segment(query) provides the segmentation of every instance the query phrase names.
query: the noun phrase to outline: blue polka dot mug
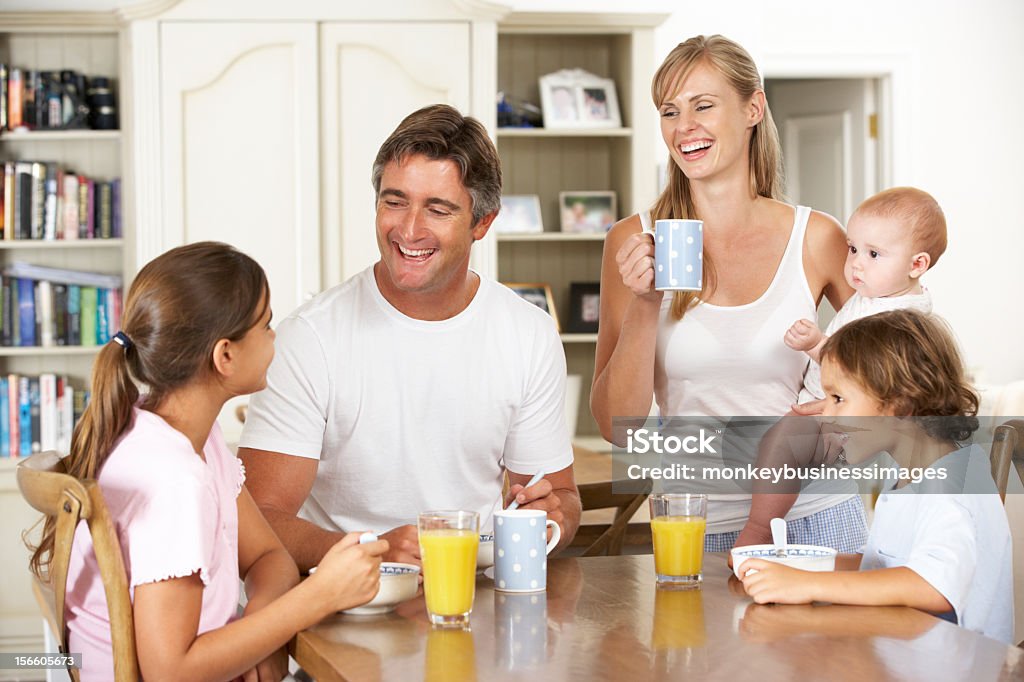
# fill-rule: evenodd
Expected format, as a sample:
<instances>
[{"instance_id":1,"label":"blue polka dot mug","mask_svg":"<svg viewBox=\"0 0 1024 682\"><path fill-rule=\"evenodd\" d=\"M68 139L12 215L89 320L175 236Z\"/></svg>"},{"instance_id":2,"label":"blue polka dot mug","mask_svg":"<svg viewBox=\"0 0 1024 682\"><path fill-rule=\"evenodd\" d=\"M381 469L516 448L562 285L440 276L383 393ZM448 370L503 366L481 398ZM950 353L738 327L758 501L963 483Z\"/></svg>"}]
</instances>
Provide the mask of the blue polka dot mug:
<instances>
[{"instance_id":1,"label":"blue polka dot mug","mask_svg":"<svg viewBox=\"0 0 1024 682\"><path fill-rule=\"evenodd\" d=\"M557 523L548 519L545 512L541 510L516 509L499 511L494 514L495 560L494 577L496 590L510 592L530 592L546 590L547 556L559 542L561 531ZM547 526L552 526L553 533L551 540L547 541Z\"/></svg>"},{"instance_id":2,"label":"blue polka dot mug","mask_svg":"<svg viewBox=\"0 0 1024 682\"><path fill-rule=\"evenodd\" d=\"M646 232L653 235L655 250L655 289L659 291L702 291L702 262L703 240L702 227L704 223L700 220L663 219L655 221L655 230Z\"/></svg>"}]
</instances>

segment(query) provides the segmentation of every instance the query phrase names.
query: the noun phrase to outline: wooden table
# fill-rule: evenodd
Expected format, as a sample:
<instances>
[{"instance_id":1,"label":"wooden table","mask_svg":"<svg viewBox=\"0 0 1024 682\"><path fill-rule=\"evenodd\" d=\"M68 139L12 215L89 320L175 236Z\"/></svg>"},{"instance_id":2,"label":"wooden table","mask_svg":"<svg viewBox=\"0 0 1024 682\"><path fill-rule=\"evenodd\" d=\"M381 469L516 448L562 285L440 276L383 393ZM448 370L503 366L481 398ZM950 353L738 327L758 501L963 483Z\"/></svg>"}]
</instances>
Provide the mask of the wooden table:
<instances>
[{"instance_id":1,"label":"wooden table","mask_svg":"<svg viewBox=\"0 0 1024 682\"><path fill-rule=\"evenodd\" d=\"M1024 650L986 638L907 607L767 606L752 604L726 565L724 555L706 555L704 584L699 591L671 592L656 589L651 555L550 560L548 592L514 596L496 592L490 579L479 577L470 632L430 628L422 596L399 606L395 613L377 617L335 616L296 636L291 654L316 680L451 680L552 682L562 680L652 680L707 679L728 681L809 679L896 680L971 680L1024 679Z\"/></svg>"}]
</instances>

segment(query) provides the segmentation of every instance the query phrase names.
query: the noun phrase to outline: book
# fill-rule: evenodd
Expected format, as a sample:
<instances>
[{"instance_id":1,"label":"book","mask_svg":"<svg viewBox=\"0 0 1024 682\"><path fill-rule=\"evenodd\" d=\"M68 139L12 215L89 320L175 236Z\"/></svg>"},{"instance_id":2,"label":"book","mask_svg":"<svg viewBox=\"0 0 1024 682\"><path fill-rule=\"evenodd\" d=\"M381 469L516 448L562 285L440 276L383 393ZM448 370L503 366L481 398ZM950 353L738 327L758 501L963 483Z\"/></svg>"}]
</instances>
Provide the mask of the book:
<instances>
[{"instance_id":1,"label":"book","mask_svg":"<svg viewBox=\"0 0 1024 682\"><path fill-rule=\"evenodd\" d=\"M79 177L71 172L66 172L63 178L62 200L63 204L63 231L61 235L62 239L78 239L79 235Z\"/></svg>"},{"instance_id":2,"label":"book","mask_svg":"<svg viewBox=\"0 0 1024 682\"><path fill-rule=\"evenodd\" d=\"M67 325L67 334L68 344L73 346L82 345L81 332L81 286L70 284L68 287L68 295L67 310L68 314Z\"/></svg>"},{"instance_id":3,"label":"book","mask_svg":"<svg viewBox=\"0 0 1024 682\"><path fill-rule=\"evenodd\" d=\"M40 162L31 162L32 171L31 196L31 218L29 238L34 239L42 239L43 235L46 192L45 188L46 178L46 165Z\"/></svg>"},{"instance_id":4,"label":"book","mask_svg":"<svg viewBox=\"0 0 1024 682\"><path fill-rule=\"evenodd\" d=\"M0 62L0 130L4 130L8 129L8 69L7 64Z\"/></svg>"},{"instance_id":5,"label":"book","mask_svg":"<svg viewBox=\"0 0 1024 682\"><path fill-rule=\"evenodd\" d=\"M74 391L67 377L59 377L58 382L58 412L59 424L57 448L59 453L70 453L74 422Z\"/></svg>"},{"instance_id":6,"label":"book","mask_svg":"<svg viewBox=\"0 0 1024 682\"><path fill-rule=\"evenodd\" d=\"M7 240L11 240L15 238L16 226L14 216L14 212L16 185L15 165L12 161L4 163L4 227L2 239Z\"/></svg>"},{"instance_id":7,"label":"book","mask_svg":"<svg viewBox=\"0 0 1024 682\"><path fill-rule=\"evenodd\" d=\"M17 307L14 302L17 298L13 294L16 290L15 280L11 277L3 276L0 285L0 297L2 300L3 311L0 340L3 346L10 346L15 345L13 340L15 333L15 329L14 322L17 317L15 311Z\"/></svg>"},{"instance_id":8,"label":"book","mask_svg":"<svg viewBox=\"0 0 1024 682\"><path fill-rule=\"evenodd\" d=\"M58 167L56 163L50 162L44 164L45 171L43 224L42 229L42 239L53 240L57 238L58 199L57 184Z\"/></svg>"},{"instance_id":9,"label":"book","mask_svg":"<svg viewBox=\"0 0 1024 682\"><path fill-rule=\"evenodd\" d=\"M51 347L56 345L55 340L54 301L52 283L46 280L40 280L35 287L38 294L38 305L36 309L36 316L39 326L38 344L42 347Z\"/></svg>"},{"instance_id":10,"label":"book","mask_svg":"<svg viewBox=\"0 0 1024 682\"><path fill-rule=\"evenodd\" d=\"M59 422L57 408L57 378L55 374L49 373L39 375L39 409L40 435L39 442L41 451L56 450L58 442L58 426Z\"/></svg>"},{"instance_id":11,"label":"book","mask_svg":"<svg viewBox=\"0 0 1024 682\"><path fill-rule=\"evenodd\" d=\"M111 193L112 223L111 236L114 238L123 238L122 225L121 200L121 178L114 178L111 182Z\"/></svg>"},{"instance_id":12,"label":"book","mask_svg":"<svg viewBox=\"0 0 1024 682\"><path fill-rule=\"evenodd\" d=\"M111 238L112 234L112 207L111 184L108 182L96 182L95 186L96 200L95 237L100 238Z\"/></svg>"},{"instance_id":13,"label":"book","mask_svg":"<svg viewBox=\"0 0 1024 682\"><path fill-rule=\"evenodd\" d=\"M0 377L0 457L11 457L10 424L10 420L8 400L8 379L5 377Z\"/></svg>"},{"instance_id":14,"label":"book","mask_svg":"<svg viewBox=\"0 0 1024 682\"><path fill-rule=\"evenodd\" d=\"M18 162L15 164L16 184L15 209L16 239L30 239L31 231L32 207L32 163Z\"/></svg>"},{"instance_id":15,"label":"book","mask_svg":"<svg viewBox=\"0 0 1024 682\"><path fill-rule=\"evenodd\" d=\"M78 238L85 238L89 236L87 233L88 229L90 207L89 196L90 195L88 178L83 175L78 175L78 224L79 228L78 233Z\"/></svg>"},{"instance_id":16,"label":"book","mask_svg":"<svg viewBox=\"0 0 1024 682\"><path fill-rule=\"evenodd\" d=\"M17 277L85 286L112 288L120 288L122 283L121 275L100 273L43 266L20 261L16 261L3 268L3 274Z\"/></svg>"},{"instance_id":17,"label":"book","mask_svg":"<svg viewBox=\"0 0 1024 682\"><path fill-rule=\"evenodd\" d=\"M35 327L35 305L34 282L28 279L20 278L17 281L18 294L19 326L18 325L19 336L17 346L36 346Z\"/></svg>"},{"instance_id":18,"label":"book","mask_svg":"<svg viewBox=\"0 0 1024 682\"><path fill-rule=\"evenodd\" d=\"M98 344L97 335L97 290L95 287L87 286L81 288L80 319L81 346L94 346Z\"/></svg>"},{"instance_id":19,"label":"book","mask_svg":"<svg viewBox=\"0 0 1024 682\"><path fill-rule=\"evenodd\" d=\"M68 345L68 309L67 291L68 285L57 283L52 284L53 292L54 341L57 346L63 346Z\"/></svg>"},{"instance_id":20,"label":"book","mask_svg":"<svg viewBox=\"0 0 1024 682\"><path fill-rule=\"evenodd\" d=\"M109 330L109 321L108 313L110 309L109 296L109 289L97 289L96 326L96 335L97 345L101 345L107 343L110 339L111 334Z\"/></svg>"},{"instance_id":21,"label":"book","mask_svg":"<svg viewBox=\"0 0 1024 682\"><path fill-rule=\"evenodd\" d=\"M17 68L11 68L8 80L8 129L15 130L23 125L22 115L23 113L23 75L21 70Z\"/></svg>"},{"instance_id":22,"label":"book","mask_svg":"<svg viewBox=\"0 0 1024 682\"><path fill-rule=\"evenodd\" d=\"M30 388L30 381L28 377L24 376L18 376L18 408L19 454L27 456L32 452L32 434Z\"/></svg>"},{"instance_id":23,"label":"book","mask_svg":"<svg viewBox=\"0 0 1024 682\"><path fill-rule=\"evenodd\" d=\"M10 435L10 442L9 453L11 457L18 457L20 452L20 403L18 395L20 384L19 377L15 374L9 374L7 378L8 386L8 419Z\"/></svg>"},{"instance_id":24,"label":"book","mask_svg":"<svg viewBox=\"0 0 1024 682\"><path fill-rule=\"evenodd\" d=\"M41 451L41 413L40 382L38 377L29 377L29 409L31 438L30 447L30 452L36 453Z\"/></svg>"}]
</instances>

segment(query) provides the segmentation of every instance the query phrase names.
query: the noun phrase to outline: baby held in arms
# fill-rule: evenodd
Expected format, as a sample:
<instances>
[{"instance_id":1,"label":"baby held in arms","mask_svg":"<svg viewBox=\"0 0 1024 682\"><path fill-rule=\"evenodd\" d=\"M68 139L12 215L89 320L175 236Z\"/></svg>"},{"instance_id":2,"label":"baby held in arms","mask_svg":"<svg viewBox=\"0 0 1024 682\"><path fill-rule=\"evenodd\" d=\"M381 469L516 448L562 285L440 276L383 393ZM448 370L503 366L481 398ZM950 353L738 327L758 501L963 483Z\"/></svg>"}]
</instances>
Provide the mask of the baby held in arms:
<instances>
[{"instance_id":1,"label":"baby held in arms","mask_svg":"<svg viewBox=\"0 0 1024 682\"><path fill-rule=\"evenodd\" d=\"M820 415L824 394L821 383L820 351L830 336L852 321L889 310L912 309L927 313L932 309L931 295L921 284L920 277L938 262L947 245L946 223L943 212L933 197L922 190L910 187L899 187L886 190L866 199L851 216L847 230L848 251L844 269L845 280L856 292L845 302L823 334L813 320L797 320L783 337L787 346L810 357L797 407L766 434L759 448L757 465L772 467L788 465L798 467L817 463L828 455L817 437L817 421L794 415ZM797 498L796 483L788 485L755 485L750 518L736 542L738 546L772 541L768 522L775 517L785 517Z\"/></svg>"},{"instance_id":2,"label":"baby held in arms","mask_svg":"<svg viewBox=\"0 0 1024 682\"><path fill-rule=\"evenodd\" d=\"M962 360L949 330L936 318L909 309L882 313L849 323L829 338L821 350L825 429L842 448L840 460L855 465L887 451L900 467L926 467L964 472L958 492L937 492L933 481L898 480L879 496L864 553L837 557L835 572L812 573L757 559L748 559L739 567L746 592L758 603L807 603L813 601L867 605L904 605L927 611L984 635L1009 643L1013 635L1011 540L1006 514L991 476L988 455L979 445L960 446L978 427L978 397L964 377Z\"/></svg>"}]
</instances>

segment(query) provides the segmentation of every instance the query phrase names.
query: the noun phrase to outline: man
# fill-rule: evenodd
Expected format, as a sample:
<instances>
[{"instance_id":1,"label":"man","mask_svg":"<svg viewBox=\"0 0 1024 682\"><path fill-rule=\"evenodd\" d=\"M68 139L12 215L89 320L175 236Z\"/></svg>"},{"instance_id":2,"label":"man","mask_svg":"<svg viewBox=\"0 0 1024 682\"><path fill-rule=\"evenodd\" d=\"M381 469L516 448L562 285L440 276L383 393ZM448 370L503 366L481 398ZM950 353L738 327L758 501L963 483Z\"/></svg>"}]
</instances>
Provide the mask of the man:
<instances>
[{"instance_id":1,"label":"man","mask_svg":"<svg viewBox=\"0 0 1024 682\"><path fill-rule=\"evenodd\" d=\"M521 508L542 509L562 527L561 547L570 542L579 525L580 503L572 472L572 450L564 420L565 357L551 318L504 287L469 270L470 246L485 236L500 207L501 171L496 151L481 123L445 105L434 105L410 114L381 146L372 171L377 200L376 231L381 258L375 265L303 306L278 325L276 356L268 374L268 388L252 398L240 444L250 492L302 570L315 566L330 547L348 532L374 530L391 545L385 560L420 563L415 518L421 510L461 508L480 512L482 528L490 528L492 512L501 506L501 485L506 471L511 485L506 503L517 497ZM528 489L523 487L538 470L546 477Z\"/></svg>"}]
</instances>

